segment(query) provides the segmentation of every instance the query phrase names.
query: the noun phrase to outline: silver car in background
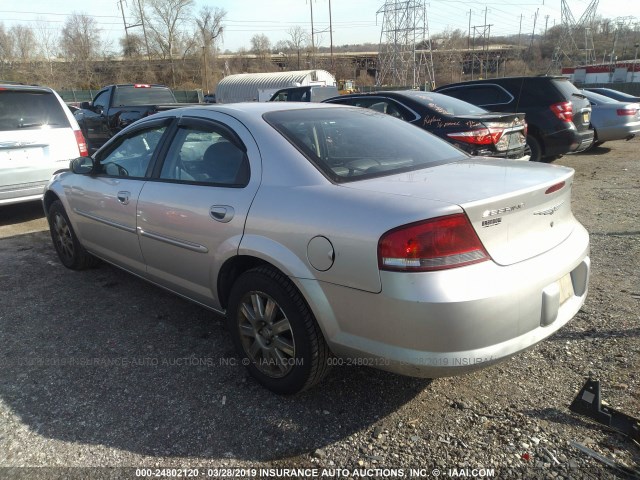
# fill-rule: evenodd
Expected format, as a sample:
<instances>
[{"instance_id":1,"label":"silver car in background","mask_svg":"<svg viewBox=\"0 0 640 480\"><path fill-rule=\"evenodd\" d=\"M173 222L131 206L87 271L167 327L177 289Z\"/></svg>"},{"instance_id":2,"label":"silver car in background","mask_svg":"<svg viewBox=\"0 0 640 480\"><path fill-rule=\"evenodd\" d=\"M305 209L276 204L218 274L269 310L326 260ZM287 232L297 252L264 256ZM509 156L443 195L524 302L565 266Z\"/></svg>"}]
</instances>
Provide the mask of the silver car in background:
<instances>
[{"instance_id":1,"label":"silver car in background","mask_svg":"<svg viewBox=\"0 0 640 480\"><path fill-rule=\"evenodd\" d=\"M593 146L598 146L607 141L620 140L624 139L629 140L635 137L640 131L640 104L636 103L622 102L607 96L586 90L581 90L581 93L586 96L592 107L591 123L594 129L594 141Z\"/></svg>"},{"instance_id":2,"label":"silver car in background","mask_svg":"<svg viewBox=\"0 0 640 480\"><path fill-rule=\"evenodd\" d=\"M73 270L89 267L99 258L226 316L232 338L253 377L277 393L295 393L319 382L331 366L343 360L413 376L434 377L461 374L501 361L543 340L566 324L585 302L590 267L588 234L571 212L572 169L535 163L472 157L416 126L369 109L333 105L272 102L191 107L162 112L123 129L91 158L73 160L71 169L51 179L43 201L54 244L62 263Z\"/></svg>"},{"instance_id":3,"label":"silver car in background","mask_svg":"<svg viewBox=\"0 0 640 480\"><path fill-rule=\"evenodd\" d=\"M86 142L72 113L55 91L47 87L0 83L0 205L36 200L41 199L45 186L54 172L68 166L70 160L81 155L88 155Z\"/></svg>"}]
</instances>

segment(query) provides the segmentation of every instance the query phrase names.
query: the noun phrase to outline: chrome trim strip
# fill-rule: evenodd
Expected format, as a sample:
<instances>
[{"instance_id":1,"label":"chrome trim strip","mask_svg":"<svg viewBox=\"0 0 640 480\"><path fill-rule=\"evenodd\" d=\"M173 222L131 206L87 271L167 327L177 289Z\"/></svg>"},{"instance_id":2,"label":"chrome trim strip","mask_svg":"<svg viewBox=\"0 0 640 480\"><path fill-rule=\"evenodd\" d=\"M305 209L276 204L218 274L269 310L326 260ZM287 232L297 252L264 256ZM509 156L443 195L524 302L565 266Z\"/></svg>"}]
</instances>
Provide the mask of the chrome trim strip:
<instances>
[{"instance_id":1,"label":"chrome trim strip","mask_svg":"<svg viewBox=\"0 0 640 480\"><path fill-rule=\"evenodd\" d=\"M138 227L138 231L140 235L149 238L178 247L184 248L188 250L200 253L208 253L208 248L202 245L172 238L161 235L143 230L142 228Z\"/></svg>"},{"instance_id":2,"label":"chrome trim strip","mask_svg":"<svg viewBox=\"0 0 640 480\"><path fill-rule=\"evenodd\" d=\"M118 229L131 233L136 234L136 228L127 226L102 217L87 213L76 208L73 208L74 212L82 216Z\"/></svg>"}]
</instances>

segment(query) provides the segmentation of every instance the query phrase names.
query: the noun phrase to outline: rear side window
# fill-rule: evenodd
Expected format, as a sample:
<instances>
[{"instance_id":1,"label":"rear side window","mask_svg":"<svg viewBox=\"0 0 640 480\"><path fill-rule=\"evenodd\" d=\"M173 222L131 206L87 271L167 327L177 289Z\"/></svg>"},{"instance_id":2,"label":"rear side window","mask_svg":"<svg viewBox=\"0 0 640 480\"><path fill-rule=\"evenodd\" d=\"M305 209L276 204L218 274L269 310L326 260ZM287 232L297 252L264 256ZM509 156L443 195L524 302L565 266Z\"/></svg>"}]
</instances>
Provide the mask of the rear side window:
<instances>
[{"instance_id":1,"label":"rear side window","mask_svg":"<svg viewBox=\"0 0 640 480\"><path fill-rule=\"evenodd\" d=\"M233 141L212 128L205 128L187 125L179 128L168 152L160 174L160 179L175 181L194 182L219 186L239 187L247 185L249 178L249 163L245 152L235 145Z\"/></svg>"},{"instance_id":2,"label":"rear side window","mask_svg":"<svg viewBox=\"0 0 640 480\"><path fill-rule=\"evenodd\" d=\"M442 90L443 93L472 104L482 106L491 105L506 104L512 101L513 97L504 89L496 85L471 85L463 87L458 87Z\"/></svg>"},{"instance_id":3,"label":"rear side window","mask_svg":"<svg viewBox=\"0 0 640 480\"><path fill-rule=\"evenodd\" d=\"M0 131L6 131L24 129L57 128L70 128L70 124L60 103L53 93L47 92L4 90L0 90Z\"/></svg>"}]
</instances>

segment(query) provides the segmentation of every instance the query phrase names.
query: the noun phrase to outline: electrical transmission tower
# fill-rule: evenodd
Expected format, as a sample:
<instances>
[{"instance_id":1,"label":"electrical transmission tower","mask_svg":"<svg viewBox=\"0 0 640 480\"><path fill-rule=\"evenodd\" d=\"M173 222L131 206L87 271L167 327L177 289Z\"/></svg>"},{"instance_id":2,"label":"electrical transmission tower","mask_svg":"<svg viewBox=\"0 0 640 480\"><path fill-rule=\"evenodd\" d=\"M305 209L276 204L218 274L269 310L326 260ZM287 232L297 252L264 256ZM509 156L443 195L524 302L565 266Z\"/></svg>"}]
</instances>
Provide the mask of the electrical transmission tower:
<instances>
[{"instance_id":1,"label":"electrical transmission tower","mask_svg":"<svg viewBox=\"0 0 640 480\"><path fill-rule=\"evenodd\" d=\"M561 35L558 44L554 50L551 63L547 71L547 73L555 69L560 70L563 65L563 61L568 64L573 65L581 63L588 64L595 63L596 57L593 40L593 22L594 22L599 0L592 0L578 21L576 21L567 3L567 0L561 0ZM580 36L580 31L584 32L584 49L579 48L576 41Z\"/></svg>"},{"instance_id":2,"label":"electrical transmission tower","mask_svg":"<svg viewBox=\"0 0 640 480\"><path fill-rule=\"evenodd\" d=\"M430 86L434 85L433 63L425 3L421 0L386 0L384 5L378 10L377 14L383 13L383 18L379 50L376 82L378 86L386 84L397 85L412 85L414 88L429 82Z\"/></svg>"}]
</instances>

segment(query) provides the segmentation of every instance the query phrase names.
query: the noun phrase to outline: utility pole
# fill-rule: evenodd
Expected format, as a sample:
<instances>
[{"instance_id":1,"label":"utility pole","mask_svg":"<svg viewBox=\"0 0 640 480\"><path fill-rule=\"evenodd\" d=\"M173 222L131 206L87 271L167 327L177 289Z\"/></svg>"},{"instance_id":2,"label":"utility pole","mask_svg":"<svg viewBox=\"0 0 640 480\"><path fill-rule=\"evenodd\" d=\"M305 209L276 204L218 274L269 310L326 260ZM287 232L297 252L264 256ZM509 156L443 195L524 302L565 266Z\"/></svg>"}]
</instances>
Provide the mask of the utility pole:
<instances>
[{"instance_id":1,"label":"utility pole","mask_svg":"<svg viewBox=\"0 0 640 480\"><path fill-rule=\"evenodd\" d=\"M315 47L314 34L315 36L314 30L313 9L313 0L309 0L311 16L311 37L312 49L311 66L315 68Z\"/></svg>"},{"instance_id":2,"label":"utility pole","mask_svg":"<svg viewBox=\"0 0 640 480\"><path fill-rule=\"evenodd\" d=\"M331 4L331 0L329 0L329 21L330 43L330 49L331 69L332 73L335 73L334 70L333 44L332 33L333 32L332 27L332 19Z\"/></svg>"},{"instance_id":3,"label":"utility pole","mask_svg":"<svg viewBox=\"0 0 640 480\"><path fill-rule=\"evenodd\" d=\"M529 56L531 59L532 55L532 49L535 35L535 31L539 10L538 8L534 16L534 22L530 41L529 50Z\"/></svg>"},{"instance_id":4,"label":"utility pole","mask_svg":"<svg viewBox=\"0 0 640 480\"><path fill-rule=\"evenodd\" d=\"M141 0L137 0L138 2L139 11L140 15L141 23L143 30L143 34L144 36L147 53L149 63L151 63L151 58L146 29L144 19L144 15L141 4Z\"/></svg>"},{"instance_id":5,"label":"utility pole","mask_svg":"<svg viewBox=\"0 0 640 480\"><path fill-rule=\"evenodd\" d=\"M546 41L546 37L547 33L548 22L550 15L546 15L545 18L545 27L543 41Z\"/></svg>"},{"instance_id":6,"label":"utility pole","mask_svg":"<svg viewBox=\"0 0 640 480\"><path fill-rule=\"evenodd\" d=\"M522 24L523 14L521 14L520 17L520 23L518 37L518 47L520 47L521 43L520 41L521 37Z\"/></svg>"},{"instance_id":7,"label":"utility pole","mask_svg":"<svg viewBox=\"0 0 640 480\"><path fill-rule=\"evenodd\" d=\"M467 48L469 51L470 47L471 31L471 19L472 11L470 8L469 13L469 20L468 37L468 41Z\"/></svg>"},{"instance_id":8,"label":"utility pole","mask_svg":"<svg viewBox=\"0 0 640 480\"><path fill-rule=\"evenodd\" d=\"M128 28L126 21L124 9L123 4L126 0L119 0L119 7L122 13L122 17L125 31L126 44L125 51L125 57L126 55L126 51L129 47L129 43Z\"/></svg>"}]
</instances>

